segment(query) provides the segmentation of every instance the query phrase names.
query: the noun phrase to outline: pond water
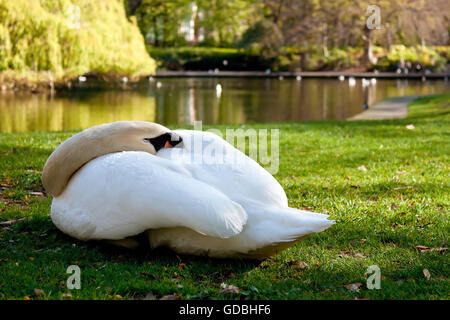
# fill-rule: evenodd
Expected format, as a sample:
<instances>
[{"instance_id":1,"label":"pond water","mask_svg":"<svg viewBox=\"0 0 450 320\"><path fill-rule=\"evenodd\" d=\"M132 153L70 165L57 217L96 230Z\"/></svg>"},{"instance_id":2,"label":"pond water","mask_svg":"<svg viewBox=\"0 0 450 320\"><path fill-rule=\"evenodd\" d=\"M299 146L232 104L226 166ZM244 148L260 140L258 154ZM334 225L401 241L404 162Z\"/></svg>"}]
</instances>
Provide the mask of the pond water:
<instances>
[{"instance_id":1,"label":"pond water","mask_svg":"<svg viewBox=\"0 0 450 320\"><path fill-rule=\"evenodd\" d=\"M334 119L345 119L363 111L365 101L370 106L383 98L406 95L445 93L449 91L449 84L443 80L424 81L414 80L384 80L380 79L363 87L361 79L356 79L356 83L351 87L348 80L307 78L302 80L290 79L233 78L159 78L138 85L132 88L114 89L89 89L88 81L79 88L57 93L53 95L41 94L5 93L0 95L0 132L51 131L82 129L102 123L124 120L137 120L158 122L164 125L190 125L196 120L202 120L204 124L240 124L260 122L283 122Z\"/></svg>"}]
</instances>

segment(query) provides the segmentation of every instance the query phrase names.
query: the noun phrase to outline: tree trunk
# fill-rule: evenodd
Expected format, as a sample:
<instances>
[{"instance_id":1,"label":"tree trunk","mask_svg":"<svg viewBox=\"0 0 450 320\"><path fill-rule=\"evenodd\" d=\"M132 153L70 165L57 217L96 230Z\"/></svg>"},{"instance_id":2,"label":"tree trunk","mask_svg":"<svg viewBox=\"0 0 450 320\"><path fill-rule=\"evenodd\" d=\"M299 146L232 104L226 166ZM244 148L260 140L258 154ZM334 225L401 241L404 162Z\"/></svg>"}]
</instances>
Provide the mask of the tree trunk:
<instances>
[{"instance_id":1,"label":"tree trunk","mask_svg":"<svg viewBox=\"0 0 450 320\"><path fill-rule=\"evenodd\" d=\"M128 4L129 14L131 16L135 15L136 13L137 8L139 7L143 0L128 0Z\"/></svg>"}]
</instances>

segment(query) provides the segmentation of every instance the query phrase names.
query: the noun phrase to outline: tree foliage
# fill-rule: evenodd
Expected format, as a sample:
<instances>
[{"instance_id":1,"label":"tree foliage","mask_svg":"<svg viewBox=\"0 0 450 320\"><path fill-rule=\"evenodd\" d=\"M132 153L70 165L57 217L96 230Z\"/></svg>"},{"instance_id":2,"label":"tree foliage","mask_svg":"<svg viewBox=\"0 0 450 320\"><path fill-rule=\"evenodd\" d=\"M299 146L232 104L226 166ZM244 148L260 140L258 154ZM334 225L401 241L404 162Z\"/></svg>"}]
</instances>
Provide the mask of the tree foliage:
<instances>
[{"instance_id":1,"label":"tree foliage","mask_svg":"<svg viewBox=\"0 0 450 320\"><path fill-rule=\"evenodd\" d=\"M121 2L117 0L98 0L94 2L86 0L61 0L57 1L35 0L0 0L0 70L12 70L16 72L30 72L51 71L56 78L78 75L91 71L103 73L130 74L129 75L154 72L155 63L149 56L145 49L142 37L136 25L127 20L124 8Z\"/></svg>"}]
</instances>

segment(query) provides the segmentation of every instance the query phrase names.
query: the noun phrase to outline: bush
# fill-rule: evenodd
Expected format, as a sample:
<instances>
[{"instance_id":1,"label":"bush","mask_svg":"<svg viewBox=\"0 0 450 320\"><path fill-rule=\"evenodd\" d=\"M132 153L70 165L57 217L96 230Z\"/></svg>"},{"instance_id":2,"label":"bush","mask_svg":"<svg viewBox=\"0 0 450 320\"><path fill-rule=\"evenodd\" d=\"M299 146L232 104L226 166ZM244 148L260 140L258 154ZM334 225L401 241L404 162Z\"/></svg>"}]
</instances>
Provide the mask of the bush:
<instances>
[{"instance_id":1,"label":"bush","mask_svg":"<svg viewBox=\"0 0 450 320\"><path fill-rule=\"evenodd\" d=\"M387 71L395 71L402 60L407 64L415 65L420 64L424 68L436 71L444 71L449 58L449 47L407 47L403 45L394 45L385 56L381 58L377 64L377 67Z\"/></svg>"}]
</instances>

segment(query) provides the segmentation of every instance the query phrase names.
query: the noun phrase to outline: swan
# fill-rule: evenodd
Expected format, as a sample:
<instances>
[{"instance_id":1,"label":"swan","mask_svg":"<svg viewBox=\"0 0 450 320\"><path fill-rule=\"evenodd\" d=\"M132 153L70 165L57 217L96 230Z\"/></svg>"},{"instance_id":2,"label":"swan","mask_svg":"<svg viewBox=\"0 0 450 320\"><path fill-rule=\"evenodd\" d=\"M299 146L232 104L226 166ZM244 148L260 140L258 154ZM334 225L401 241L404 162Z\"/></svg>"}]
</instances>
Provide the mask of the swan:
<instances>
[{"instance_id":1,"label":"swan","mask_svg":"<svg viewBox=\"0 0 450 320\"><path fill-rule=\"evenodd\" d=\"M284 190L274 177L256 162L214 133L202 131L184 130L170 130L155 123L132 121L122 121L89 128L64 141L50 156L45 165L42 176L43 185L53 196L51 208L51 219L59 230L79 240L107 240L121 246L132 247L136 245L135 235L144 234L152 248L165 246L180 254L201 255L220 258L239 257L262 259L280 252L307 235L325 230L334 223L327 215L290 208Z\"/></svg>"}]
</instances>

